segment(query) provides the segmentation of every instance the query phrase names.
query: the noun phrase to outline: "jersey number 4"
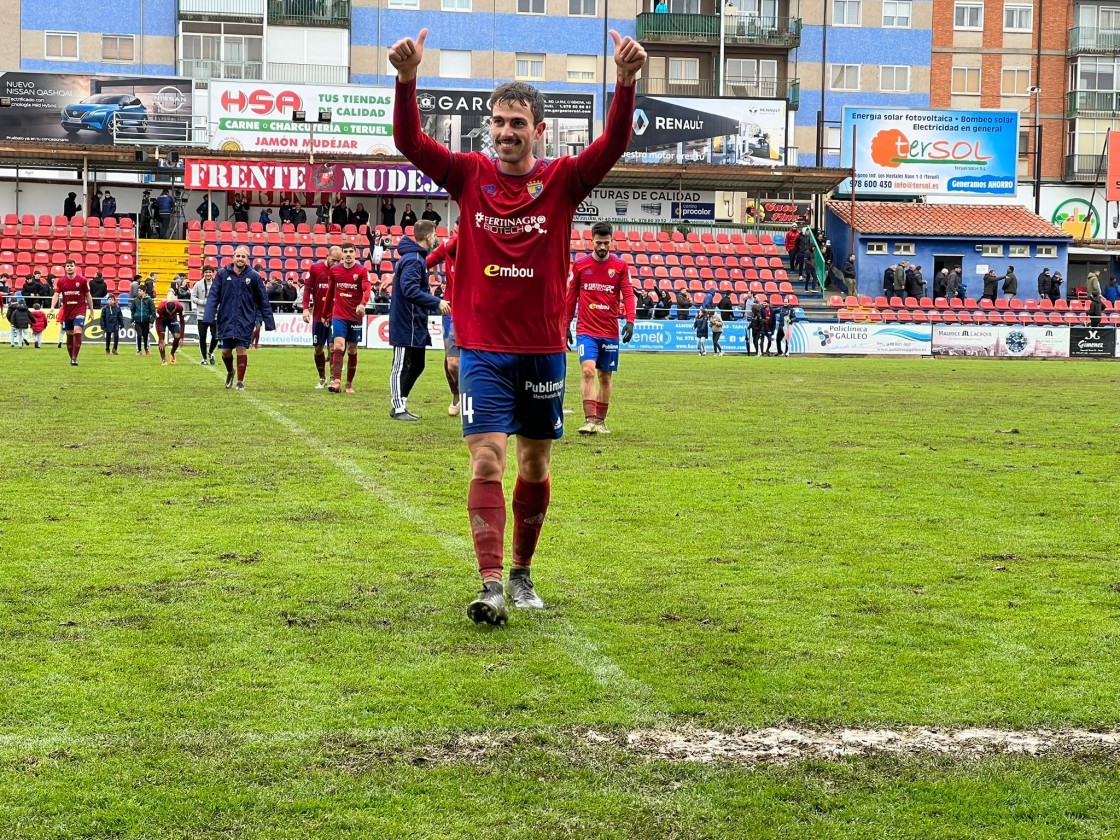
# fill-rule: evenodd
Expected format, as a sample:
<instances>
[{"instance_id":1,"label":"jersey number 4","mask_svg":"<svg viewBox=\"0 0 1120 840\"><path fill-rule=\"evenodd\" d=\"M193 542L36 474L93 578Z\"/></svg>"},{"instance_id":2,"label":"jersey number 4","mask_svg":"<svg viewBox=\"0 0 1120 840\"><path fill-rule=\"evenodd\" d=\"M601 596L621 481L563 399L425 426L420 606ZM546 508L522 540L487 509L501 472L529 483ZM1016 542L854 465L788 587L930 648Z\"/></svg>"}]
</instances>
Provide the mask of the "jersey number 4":
<instances>
[{"instance_id":1,"label":"jersey number 4","mask_svg":"<svg viewBox=\"0 0 1120 840\"><path fill-rule=\"evenodd\" d=\"M464 396L462 402L461 415L468 424L473 423L473 417L474 413L473 404L473 398L470 396Z\"/></svg>"}]
</instances>

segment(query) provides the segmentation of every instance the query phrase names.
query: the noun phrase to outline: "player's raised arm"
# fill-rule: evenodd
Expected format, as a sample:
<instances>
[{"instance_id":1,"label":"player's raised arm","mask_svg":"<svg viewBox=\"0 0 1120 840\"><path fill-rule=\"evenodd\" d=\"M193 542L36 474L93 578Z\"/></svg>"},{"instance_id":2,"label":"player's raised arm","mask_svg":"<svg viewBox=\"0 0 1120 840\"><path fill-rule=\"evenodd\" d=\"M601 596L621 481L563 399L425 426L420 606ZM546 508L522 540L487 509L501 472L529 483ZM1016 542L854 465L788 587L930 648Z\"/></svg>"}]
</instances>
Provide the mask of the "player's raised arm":
<instances>
[{"instance_id":1,"label":"player's raised arm","mask_svg":"<svg viewBox=\"0 0 1120 840\"><path fill-rule=\"evenodd\" d=\"M605 121L603 133L578 156L577 163L582 187L588 192L603 179L625 151L630 142L635 104L635 82L638 74L646 62L646 52L641 45L628 36L624 39L614 30L609 30L615 45L615 60L617 75L615 95Z\"/></svg>"},{"instance_id":2,"label":"player's raised arm","mask_svg":"<svg viewBox=\"0 0 1120 840\"><path fill-rule=\"evenodd\" d=\"M407 82L416 80L419 66L422 60L428 29L423 27L418 34L417 39L405 38L398 41L389 49L389 61L397 72L399 82Z\"/></svg>"},{"instance_id":3,"label":"player's raised arm","mask_svg":"<svg viewBox=\"0 0 1120 840\"><path fill-rule=\"evenodd\" d=\"M409 38L401 39L390 48L389 55L390 62L397 71L393 121L394 143L404 156L440 185L445 184L450 171L451 151L423 133L416 97L416 79L428 32L426 28L421 30L416 39Z\"/></svg>"}]
</instances>

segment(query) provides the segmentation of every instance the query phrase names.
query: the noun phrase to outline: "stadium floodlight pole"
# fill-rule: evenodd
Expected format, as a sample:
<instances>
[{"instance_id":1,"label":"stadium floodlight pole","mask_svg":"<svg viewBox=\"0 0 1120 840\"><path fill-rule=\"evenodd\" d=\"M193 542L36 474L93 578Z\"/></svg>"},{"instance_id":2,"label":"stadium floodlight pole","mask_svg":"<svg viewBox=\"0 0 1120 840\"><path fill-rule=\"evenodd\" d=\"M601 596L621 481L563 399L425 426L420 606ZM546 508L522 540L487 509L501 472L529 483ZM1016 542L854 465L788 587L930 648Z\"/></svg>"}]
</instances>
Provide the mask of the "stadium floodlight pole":
<instances>
[{"instance_id":1,"label":"stadium floodlight pole","mask_svg":"<svg viewBox=\"0 0 1120 840\"><path fill-rule=\"evenodd\" d=\"M318 124L329 124L332 120L332 113L331 109L325 108L320 108L318 112L318 119L314 121L307 120L307 112L304 110L293 110L292 115L292 121L299 123L307 123L309 126L309 164L314 165L314 142L315 126Z\"/></svg>"}]
</instances>

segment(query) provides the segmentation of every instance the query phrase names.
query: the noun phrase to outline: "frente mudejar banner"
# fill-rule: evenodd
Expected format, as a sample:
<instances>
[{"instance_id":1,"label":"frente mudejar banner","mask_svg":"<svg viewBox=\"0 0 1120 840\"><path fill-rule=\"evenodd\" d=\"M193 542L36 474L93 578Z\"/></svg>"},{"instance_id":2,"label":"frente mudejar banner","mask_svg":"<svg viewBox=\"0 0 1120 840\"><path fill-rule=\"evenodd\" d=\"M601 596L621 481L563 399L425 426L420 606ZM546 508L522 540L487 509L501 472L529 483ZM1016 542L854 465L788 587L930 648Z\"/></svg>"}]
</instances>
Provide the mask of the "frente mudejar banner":
<instances>
[{"instance_id":1,"label":"frente mudejar banner","mask_svg":"<svg viewBox=\"0 0 1120 840\"><path fill-rule=\"evenodd\" d=\"M399 196L446 197L447 193L426 175L412 165L389 163L328 163L312 165L301 161L265 161L210 159L186 159L184 166L184 187L190 190L207 190L229 192L333 193L390 194Z\"/></svg>"},{"instance_id":2,"label":"frente mudejar banner","mask_svg":"<svg viewBox=\"0 0 1120 840\"><path fill-rule=\"evenodd\" d=\"M191 139L192 83L190 79L135 76L100 76L12 71L0 73L0 96L10 100L10 106L0 108L0 137L9 142L53 142L89 145L182 143Z\"/></svg>"},{"instance_id":3,"label":"frente mudejar banner","mask_svg":"<svg viewBox=\"0 0 1120 840\"><path fill-rule=\"evenodd\" d=\"M841 133L841 166L851 167L854 153L855 184L845 180L838 192L848 192L853 186L857 194L910 195L1015 195L1017 187L1019 116L1016 111L979 110L975 111L883 108L849 106L844 108Z\"/></svg>"}]
</instances>

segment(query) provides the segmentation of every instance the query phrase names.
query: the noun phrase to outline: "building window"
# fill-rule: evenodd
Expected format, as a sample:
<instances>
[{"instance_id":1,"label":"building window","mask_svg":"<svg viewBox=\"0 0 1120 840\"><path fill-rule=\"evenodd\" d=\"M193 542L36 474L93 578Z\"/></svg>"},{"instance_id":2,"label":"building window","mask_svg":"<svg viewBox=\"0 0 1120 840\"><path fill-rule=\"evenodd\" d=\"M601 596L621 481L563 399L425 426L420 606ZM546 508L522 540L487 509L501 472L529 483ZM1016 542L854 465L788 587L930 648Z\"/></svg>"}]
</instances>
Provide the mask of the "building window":
<instances>
[{"instance_id":1,"label":"building window","mask_svg":"<svg viewBox=\"0 0 1120 840\"><path fill-rule=\"evenodd\" d=\"M912 243L896 243L894 247L894 254L904 256L913 256L915 253L915 245Z\"/></svg>"},{"instance_id":2,"label":"building window","mask_svg":"<svg viewBox=\"0 0 1120 840\"><path fill-rule=\"evenodd\" d=\"M981 255L984 257L1001 257L1004 253L1004 249L1002 245L987 244L989 245L981 245Z\"/></svg>"},{"instance_id":3,"label":"building window","mask_svg":"<svg viewBox=\"0 0 1120 840\"><path fill-rule=\"evenodd\" d=\"M862 0L834 0L832 25L839 26L860 26L861 18L861 10Z\"/></svg>"},{"instance_id":4,"label":"building window","mask_svg":"<svg viewBox=\"0 0 1120 840\"><path fill-rule=\"evenodd\" d=\"M868 242L866 252L873 255L883 255L887 253L887 243L883 242Z\"/></svg>"},{"instance_id":5,"label":"building window","mask_svg":"<svg viewBox=\"0 0 1120 840\"><path fill-rule=\"evenodd\" d=\"M1018 157L1021 159L1029 157L1030 153L1030 144L1032 128L1020 128L1018 140Z\"/></svg>"},{"instance_id":6,"label":"building window","mask_svg":"<svg viewBox=\"0 0 1120 840\"><path fill-rule=\"evenodd\" d=\"M444 78L471 78L471 50L458 50L440 49L440 68L439 75Z\"/></svg>"},{"instance_id":7,"label":"building window","mask_svg":"<svg viewBox=\"0 0 1120 840\"><path fill-rule=\"evenodd\" d=\"M518 53L516 56L516 78L522 80L544 80L544 66L545 56L542 54L530 54Z\"/></svg>"},{"instance_id":8,"label":"building window","mask_svg":"<svg viewBox=\"0 0 1120 840\"><path fill-rule=\"evenodd\" d=\"M778 97L777 61L766 59L751 59L729 58L726 61L726 73L725 78L728 88L727 95L736 96L774 98ZM783 87L782 96L786 93Z\"/></svg>"},{"instance_id":9,"label":"building window","mask_svg":"<svg viewBox=\"0 0 1120 840\"><path fill-rule=\"evenodd\" d=\"M598 56L584 55L568 55L567 60L567 82L594 82L596 78L596 72L599 60Z\"/></svg>"},{"instance_id":10,"label":"building window","mask_svg":"<svg viewBox=\"0 0 1120 840\"><path fill-rule=\"evenodd\" d=\"M569 0L569 16L587 16L594 17L597 13L597 0Z\"/></svg>"},{"instance_id":11,"label":"building window","mask_svg":"<svg viewBox=\"0 0 1120 840\"><path fill-rule=\"evenodd\" d=\"M883 20L882 24L884 28L911 28L912 4L911 0L883 0Z\"/></svg>"},{"instance_id":12,"label":"building window","mask_svg":"<svg viewBox=\"0 0 1120 840\"><path fill-rule=\"evenodd\" d=\"M1004 30L1008 32L1033 32L1033 8L1029 5L1005 5L1004 10Z\"/></svg>"},{"instance_id":13,"label":"building window","mask_svg":"<svg viewBox=\"0 0 1120 840\"><path fill-rule=\"evenodd\" d=\"M545 14L545 0L518 0L517 5L517 12L520 14L530 14L541 15Z\"/></svg>"},{"instance_id":14,"label":"building window","mask_svg":"<svg viewBox=\"0 0 1120 840\"><path fill-rule=\"evenodd\" d=\"M78 33L50 32L44 32L45 38L44 58L52 60L78 60Z\"/></svg>"},{"instance_id":15,"label":"building window","mask_svg":"<svg viewBox=\"0 0 1120 840\"><path fill-rule=\"evenodd\" d=\"M1083 91L1116 91L1116 83L1120 75L1117 70L1117 59L1111 56L1106 57L1082 57L1078 59L1075 67L1076 89Z\"/></svg>"},{"instance_id":16,"label":"building window","mask_svg":"<svg viewBox=\"0 0 1120 840\"><path fill-rule=\"evenodd\" d=\"M130 35L121 36L117 35L102 35L102 61L134 62L134 36Z\"/></svg>"},{"instance_id":17,"label":"building window","mask_svg":"<svg viewBox=\"0 0 1120 840\"><path fill-rule=\"evenodd\" d=\"M954 67L952 70L952 83L951 92L954 94L980 94L980 68Z\"/></svg>"},{"instance_id":18,"label":"building window","mask_svg":"<svg viewBox=\"0 0 1120 840\"><path fill-rule=\"evenodd\" d=\"M471 0L442 0L442 10L449 12L471 12Z\"/></svg>"},{"instance_id":19,"label":"building window","mask_svg":"<svg viewBox=\"0 0 1120 840\"><path fill-rule=\"evenodd\" d=\"M669 13L676 14L700 14L700 0L669 0L668 7Z\"/></svg>"},{"instance_id":20,"label":"building window","mask_svg":"<svg viewBox=\"0 0 1120 840\"><path fill-rule=\"evenodd\" d=\"M228 23L211 23L184 21L181 25L180 52L180 74L198 79L228 79L263 80L263 36L246 34L263 32L263 27L259 25Z\"/></svg>"},{"instance_id":21,"label":"building window","mask_svg":"<svg viewBox=\"0 0 1120 840\"><path fill-rule=\"evenodd\" d=\"M669 85L699 85L699 59L693 58L669 58Z\"/></svg>"},{"instance_id":22,"label":"building window","mask_svg":"<svg viewBox=\"0 0 1120 840\"><path fill-rule=\"evenodd\" d=\"M1036 247L1036 256L1039 258L1056 258L1056 246L1048 245L1040 245Z\"/></svg>"},{"instance_id":23,"label":"building window","mask_svg":"<svg viewBox=\"0 0 1120 840\"><path fill-rule=\"evenodd\" d=\"M830 89L836 91L858 91L860 87L860 65L852 64L832 64L830 78Z\"/></svg>"},{"instance_id":24,"label":"building window","mask_svg":"<svg viewBox=\"0 0 1120 840\"><path fill-rule=\"evenodd\" d=\"M1030 85L1030 70L1026 68L1004 68L1002 72L1001 93L1005 96L1027 96Z\"/></svg>"},{"instance_id":25,"label":"building window","mask_svg":"<svg viewBox=\"0 0 1120 840\"><path fill-rule=\"evenodd\" d=\"M1009 257L1015 257L1030 258L1030 246L1026 245L1009 245Z\"/></svg>"},{"instance_id":26,"label":"building window","mask_svg":"<svg viewBox=\"0 0 1120 840\"><path fill-rule=\"evenodd\" d=\"M839 155L842 141L842 131L840 127L836 126L825 126L824 147L822 151L825 154L832 154Z\"/></svg>"},{"instance_id":27,"label":"building window","mask_svg":"<svg viewBox=\"0 0 1120 840\"><path fill-rule=\"evenodd\" d=\"M885 66L880 66L880 92L908 92L910 88L910 66Z\"/></svg>"},{"instance_id":28,"label":"building window","mask_svg":"<svg viewBox=\"0 0 1120 840\"><path fill-rule=\"evenodd\" d=\"M388 0L387 7L391 9L414 10L419 10L419 0Z\"/></svg>"},{"instance_id":29,"label":"building window","mask_svg":"<svg viewBox=\"0 0 1120 840\"><path fill-rule=\"evenodd\" d=\"M955 5L954 28L966 30L983 30L983 16L984 8L982 3L958 2Z\"/></svg>"}]
</instances>

